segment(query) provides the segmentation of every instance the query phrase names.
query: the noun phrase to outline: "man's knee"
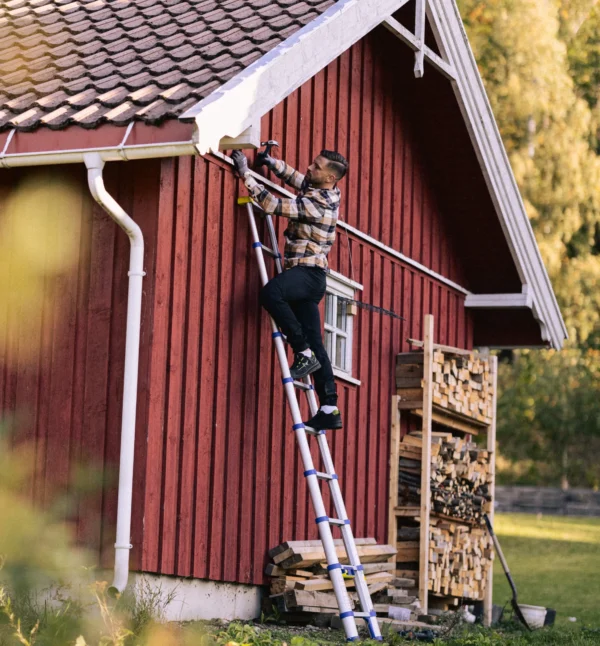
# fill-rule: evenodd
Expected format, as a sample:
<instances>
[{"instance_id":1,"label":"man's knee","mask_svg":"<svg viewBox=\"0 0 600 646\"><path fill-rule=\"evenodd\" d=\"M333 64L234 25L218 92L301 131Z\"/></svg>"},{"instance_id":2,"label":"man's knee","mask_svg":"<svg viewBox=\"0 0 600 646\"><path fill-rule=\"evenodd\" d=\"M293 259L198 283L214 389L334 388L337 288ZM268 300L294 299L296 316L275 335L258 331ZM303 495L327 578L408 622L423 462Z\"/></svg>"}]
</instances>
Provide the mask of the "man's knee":
<instances>
[{"instance_id":1,"label":"man's knee","mask_svg":"<svg viewBox=\"0 0 600 646\"><path fill-rule=\"evenodd\" d=\"M261 289L259 293L259 302L262 307L269 310L273 303L278 301L277 291L278 291L271 281L264 285Z\"/></svg>"}]
</instances>

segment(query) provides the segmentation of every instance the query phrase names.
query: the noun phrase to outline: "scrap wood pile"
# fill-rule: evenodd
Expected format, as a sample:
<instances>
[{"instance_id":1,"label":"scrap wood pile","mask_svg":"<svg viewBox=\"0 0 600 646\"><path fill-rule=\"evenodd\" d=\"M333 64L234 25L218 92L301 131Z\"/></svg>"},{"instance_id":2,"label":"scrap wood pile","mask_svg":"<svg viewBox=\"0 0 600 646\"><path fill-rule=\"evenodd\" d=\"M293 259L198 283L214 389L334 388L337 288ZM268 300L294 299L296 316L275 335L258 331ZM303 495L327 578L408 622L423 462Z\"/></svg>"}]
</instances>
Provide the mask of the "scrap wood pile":
<instances>
[{"instance_id":1,"label":"scrap wood pile","mask_svg":"<svg viewBox=\"0 0 600 646\"><path fill-rule=\"evenodd\" d=\"M291 623L326 623L339 614L338 604L327 571L326 557L320 540L288 541L270 550L269 555L272 560L267 566L265 572L271 578L269 599L278 609L282 617ZM389 545L378 545L374 538L356 538L355 542L375 609L383 624L395 619L409 625L419 625L413 621L418 615L417 584L415 579L397 577L394 563L388 560L396 554L396 549ZM354 578L344 578L351 602L356 610L360 609ZM341 565L349 564L341 539L335 539L335 544Z\"/></svg>"},{"instance_id":2,"label":"scrap wood pile","mask_svg":"<svg viewBox=\"0 0 600 646\"><path fill-rule=\"evenodd\" d=\"M488 359L481 358L476 352L466 355L434 350L431 380L433 405L467 416L483 424L491 425L493 414L493 382ZM400 399L400 407L406 409L421 407L423 398L424 356L422 352L410 352L396 355L396 385Z\"/></svg>"},{"instance_id":3,"label":"scrap wood pile","mask_svg":"<svg viewBox=\"0 0 600 646\"><path fill-rule=\"evenodd\" d=\"M476 444L444 432L433 432L431 444L431 474L430 479L432 512L456 519L478 524L483 522L483 513L491 511L490 485L492 476L489 471L489 451L478 448ZM410 506L420 504L422 440L422 432L413 432L405 436L400 443L399 480L399 505Z\"/></svg>"}]
</instances>

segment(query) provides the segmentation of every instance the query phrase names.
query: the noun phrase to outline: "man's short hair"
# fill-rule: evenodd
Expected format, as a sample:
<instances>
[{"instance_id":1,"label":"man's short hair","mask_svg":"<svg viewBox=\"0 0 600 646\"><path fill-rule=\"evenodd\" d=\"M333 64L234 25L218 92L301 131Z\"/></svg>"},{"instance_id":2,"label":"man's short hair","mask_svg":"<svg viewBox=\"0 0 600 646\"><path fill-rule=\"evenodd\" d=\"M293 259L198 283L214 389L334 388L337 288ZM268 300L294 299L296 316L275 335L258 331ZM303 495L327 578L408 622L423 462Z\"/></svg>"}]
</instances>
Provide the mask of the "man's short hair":
<instances>
[{"instance_id":1,"label":"man's short hair","mask_svg":"<svg viewBox=\"0 0 600 646\"><path fill-rule=\"evenodd\" d=\"M328 160L328 166L334 173L338 181L344 177L348 169L348 161L338 152L326 150L322 150L320 153L321 156Z\"/></svg>"}]
</instances>

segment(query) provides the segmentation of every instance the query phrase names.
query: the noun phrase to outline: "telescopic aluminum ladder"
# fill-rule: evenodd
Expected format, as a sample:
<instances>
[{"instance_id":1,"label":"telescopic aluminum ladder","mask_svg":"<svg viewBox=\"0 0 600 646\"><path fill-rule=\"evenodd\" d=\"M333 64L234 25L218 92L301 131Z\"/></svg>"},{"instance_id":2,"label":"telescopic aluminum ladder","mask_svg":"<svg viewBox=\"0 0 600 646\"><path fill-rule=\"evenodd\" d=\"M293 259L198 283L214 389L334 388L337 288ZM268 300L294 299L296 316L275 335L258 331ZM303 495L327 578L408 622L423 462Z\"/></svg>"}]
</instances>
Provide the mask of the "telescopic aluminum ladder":
<instances>
[{"instance_id":1,"label":"telescopic aluminum ladder","mask_svg":"<svg viewBox=\"0 0 600 646\"><path fill-rule=\"evenodd\" d=\"M316 521L326 557L328 572L334 588L342 622L348 642L359 640L355 618L361 618L366 621L371 638L382 642L381 634L350 524L346 511L340 487L327 441L325 431L317 431L303 424L295 389L304 390L312 416L319 410L310 376L296 382L290 375L287 357L282 335L271 317L272 335L283 377L282 379L293 421L293 427L303 460L304 472L316 517ZM283 271L273 220L270 214L264 214L272 247L264 246L259 239L252 198L240 197L237 204L246 206L252 238L252 247L255 251L262 286L269 282L264 257L265 253L275 260L277 274ZM332 533L333 526L340 527L349 565L341 565L337 555ZM320 479L328 482L337 518L331 518L327 516L319 483ZM309 447L307 434L316 436L325 472L315 470ZM344 582L344 575L353 576L360 603L361 611L354 611Z\"/></svg>"}]
</instances>

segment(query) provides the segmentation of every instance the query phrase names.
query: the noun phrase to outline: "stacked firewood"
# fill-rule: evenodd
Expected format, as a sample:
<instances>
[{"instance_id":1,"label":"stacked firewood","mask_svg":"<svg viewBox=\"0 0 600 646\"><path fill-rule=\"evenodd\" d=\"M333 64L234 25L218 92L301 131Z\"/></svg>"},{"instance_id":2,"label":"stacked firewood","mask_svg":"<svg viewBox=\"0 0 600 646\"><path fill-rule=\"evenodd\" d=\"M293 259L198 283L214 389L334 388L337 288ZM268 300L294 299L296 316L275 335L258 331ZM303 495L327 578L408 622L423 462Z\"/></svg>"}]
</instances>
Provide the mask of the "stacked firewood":
<instances>
[{"instance_id":1,"label":"stacked firewood","mask_svg":"<svg viewBox=\"0 0 600 646\"><path fill-rule=\"evenodd\" d=\"M466 598L473 600L483 600L486 586L485 580L493 558L492 541L486 528L476 528L440 519L431 519L430 532L428 589L437 594Z\"/></svg>"},{"instance_id":2,"label":"stacked firewood","mask_svg":"<svg viewBox=\"0 0 600 646\"><path fill-rule=\"evenodd\" d=\"M488 360L481 357L477 353L459 354L435 350L433 354L432 373L432 397L434 405L486 425L491 424L493 415L493 384ZM400 409L418 409L423 407L424 360L423 351L397 354L396 361L396 384Z\"/></svg>"},{"instance_id":3,"label":"stacked firewood","mask_svg":"<svg viewBox=\"0 0 600 646\"><path fill-rule=\"evenodd\" d=\"M328 625L339 612L337 600L328 574L325 553L319 540L309 541L288 541L270 550L269 555L273 562L267 565L265 573L271 577L269 601L278 608L281 618L291 623L306 623ZM396 554L396 549L389 545L377 545L375 538L357 538L355 540L370 595L381 623L386 623L395 620L401 621L403 626L408 627L420 625L416 621L419 611L415 578L398 577L396 570L396 564L388 560ZM360 610L355 578L348 573L344 579L350 598L356 610ZM349 564L342 540L336 538L335 543L341 565Z\"/></svg>"},{"instance_id":4,"label":"stacked firewood","mask_svg":"<svg viewBox=\"0 0 600 646\"><path fill-rule=\"evenodd\" d=\"M478 448L476 444L444 432L433 432L431 446L431 470L430 479L432 512L472 523L482 523L483 513L491 510L489 459L489 451ZM400 444L399 483L399 505L408 505L420 503L422 439L420 432L414 432L405 436Z\"/></svg>"},{"instance_id":5,"label":"stacked firewood","mask_svg":"<svg viewBox=\"0 0 600 646\"><path fill-rule=\"evenodd\" d=\"M434 351L433 356L432 380L433 384L433 403L452 411L466 415L486 424L491 424L493 415L493 385L488 361L477 354L463 355L445 354L440 351Z\"/></svg>"}]
</instances>

